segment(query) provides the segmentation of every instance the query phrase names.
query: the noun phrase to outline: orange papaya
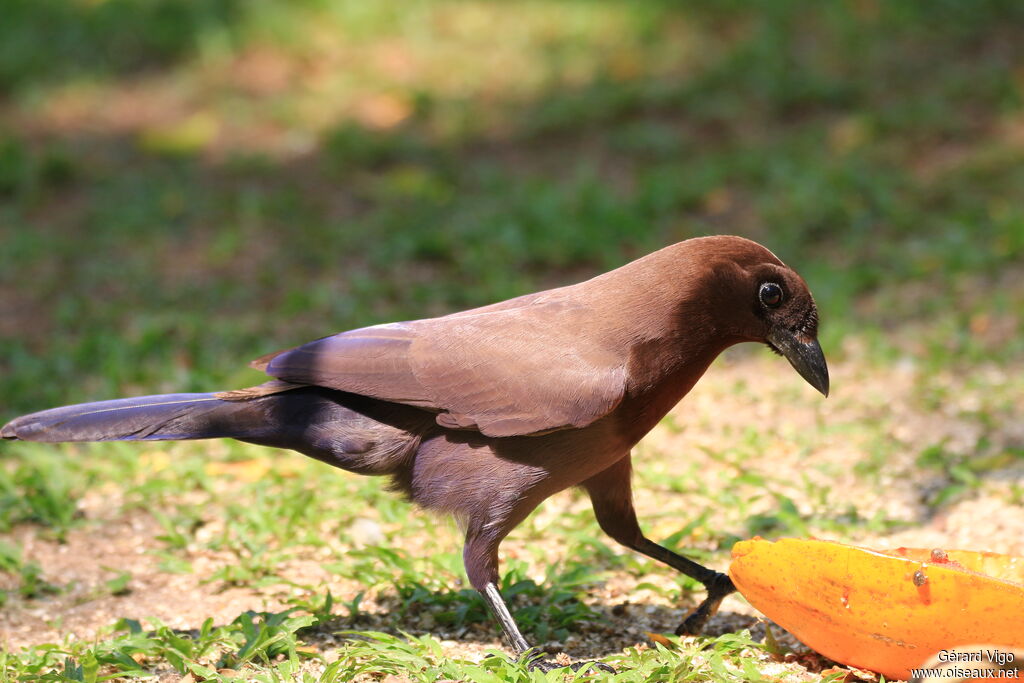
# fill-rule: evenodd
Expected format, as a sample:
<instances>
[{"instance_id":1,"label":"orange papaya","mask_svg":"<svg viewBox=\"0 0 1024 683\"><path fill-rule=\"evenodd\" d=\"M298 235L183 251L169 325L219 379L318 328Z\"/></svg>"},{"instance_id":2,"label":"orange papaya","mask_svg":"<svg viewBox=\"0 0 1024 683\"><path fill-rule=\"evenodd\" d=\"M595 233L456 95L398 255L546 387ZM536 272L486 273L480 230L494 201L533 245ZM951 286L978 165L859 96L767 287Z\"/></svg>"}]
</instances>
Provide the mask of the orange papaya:
<instances>
[{"instance_id":1,"label":"orange papaya","mask_svg":"<svg viewBox=\"0 0 1024 683\"><path fill-rule=\"evenodd\" d=\"M729 573L739 592L756 608L791 633L810 648L838 662L882 673L889 679L909 679L912 670L944 652L953 657L993 655L1001 647L1007 650L1024 646L1024 559L984 552L904 548L881 551L813 539L783 539L773 542L757 538L735 544ZM985 643L985 650L978 649L976 643ZM961 660L967 668L971 660Z\"/></svg>"}]
</instances>

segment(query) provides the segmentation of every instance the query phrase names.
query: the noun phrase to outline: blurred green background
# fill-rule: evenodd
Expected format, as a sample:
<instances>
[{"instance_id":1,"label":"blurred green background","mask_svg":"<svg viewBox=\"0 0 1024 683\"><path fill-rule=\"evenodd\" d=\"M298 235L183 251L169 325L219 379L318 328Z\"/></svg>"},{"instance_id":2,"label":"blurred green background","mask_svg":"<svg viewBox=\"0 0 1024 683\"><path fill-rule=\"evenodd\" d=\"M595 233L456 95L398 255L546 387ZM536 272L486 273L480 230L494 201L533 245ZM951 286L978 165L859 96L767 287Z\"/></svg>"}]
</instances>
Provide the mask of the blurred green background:
<instances>
[{"instance_id":1,"label":"blurred green background","mask_svg":"<svg viewBox=\"0 0 1024 683\"><path fill-rule=\"evenodd\" d=\"M69 401L155 391L217 389L255 382L246 359L334 331L400 318L424 317L581 279L674 241L709 233L739 233L762 242L805 275L820 302L827 352L841 358L844 337L901 329L926 329L869 345L883 354L893 345L940 363L1020 354L1024 241L1024 6L1017 2L620 2L609 0L372 3L342 0L3 0L0 45L0 354L3 416Z\"/></svg>"}]
</instances>

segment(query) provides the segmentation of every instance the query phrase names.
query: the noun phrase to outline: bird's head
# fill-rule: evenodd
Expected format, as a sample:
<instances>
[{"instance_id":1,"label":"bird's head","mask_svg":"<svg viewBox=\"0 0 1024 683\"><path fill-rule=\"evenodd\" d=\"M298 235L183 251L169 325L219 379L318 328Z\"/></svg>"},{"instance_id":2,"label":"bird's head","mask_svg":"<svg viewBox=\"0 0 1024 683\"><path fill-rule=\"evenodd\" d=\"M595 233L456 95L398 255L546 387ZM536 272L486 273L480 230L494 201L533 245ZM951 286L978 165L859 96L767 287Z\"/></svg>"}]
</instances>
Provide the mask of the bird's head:
<instances>
[{"instance_id":1,"label":"bird's head","mask_svg":"<svg viewBox=\"0 0 1024 683\"><path fill-rule=\"evenodd\" d=\"M764 341L770 349L786 358L797 372L812 386L827 397L829 392L829 376L826 360L817 338L818 319L817 308L806 284L797 273L783 266L772 269L765 269L755 279L756 297L752 306L753 314L763 322Z\"/></svg>"},{"instance_id":2,"label":"bird's head","mask_svg":"<svg viewBox=\"0 0 1024 683\"><path fill-rule=\"evenodd\" d=\"M783 263L772 253L757 243L734 237L706 238L713 254L706 263L712 273L713 287L719 300L718 311L729 311L728 333L737 341L751 341L764 343L775 352L785 357L806 381L825 396L829 394L829 375L825 358L817 339L818 323L817 308L807 285L801 276Z\"/></svg>"}]
</instances>

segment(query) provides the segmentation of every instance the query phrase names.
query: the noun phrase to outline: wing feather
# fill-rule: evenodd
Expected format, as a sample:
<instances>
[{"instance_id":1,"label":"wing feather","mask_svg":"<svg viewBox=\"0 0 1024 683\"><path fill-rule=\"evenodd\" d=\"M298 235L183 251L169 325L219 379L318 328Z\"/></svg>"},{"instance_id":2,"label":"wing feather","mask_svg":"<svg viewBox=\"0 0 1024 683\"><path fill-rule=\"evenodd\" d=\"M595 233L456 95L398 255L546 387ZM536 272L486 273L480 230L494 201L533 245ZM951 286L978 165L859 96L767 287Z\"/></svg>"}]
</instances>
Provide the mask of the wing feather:
<instances>
[{"instance_id":1,"label":"wing feather","mask_svg":"<svg viewBox=\"0 0 1024 683\"><path fill-rule=\"evenodd\" d=\"M621 400L625 390L625 359L622 351L602 347L600 340L574 335L590 314L585 307L560 300L528 298L520 306L486 308L439 318L368 327L327 337L263 359L266 372L279 380L327 387L438 411L437 423L450 428L473 429L497 437L543 433L565 428L586 426L612 411Z\"/></svg>"}]
</instances>

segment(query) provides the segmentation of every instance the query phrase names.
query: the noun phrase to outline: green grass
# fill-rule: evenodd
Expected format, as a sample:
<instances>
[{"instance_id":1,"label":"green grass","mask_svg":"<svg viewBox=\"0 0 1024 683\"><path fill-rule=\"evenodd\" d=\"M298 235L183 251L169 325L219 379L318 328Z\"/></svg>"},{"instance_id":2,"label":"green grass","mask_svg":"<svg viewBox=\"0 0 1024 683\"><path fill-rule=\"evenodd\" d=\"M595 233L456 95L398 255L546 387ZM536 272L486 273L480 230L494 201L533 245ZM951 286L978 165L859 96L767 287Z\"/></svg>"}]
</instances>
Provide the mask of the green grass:
<instances>
[{"instance_id":1,"label":"green grass","mask_svg":"<svg viewBox=\"0 0 1024 683\"><path fill-rule=\"evenodd\" d=\"M666 419L672 447L641 445L636 477L643 495L681 502L643 519L666 543L722 564L733 541L754 534L878 534L922 522L846 499L829 482L844 478L885 489L897 474L921 480L921 509L934 515L985 490L994 473L1018 467L1024 454L1009 434L1019 409L1024 332L1024 162L1024 12L1013 2L686 3L417 1L398 7L349 0L8 1L0 32L0 419L58 404L135 394L231 388L260 381L244 363L264 353L349 327L433 315L582 279L671 242L702 234L731 232L758 239L805 275L822 309L822 342L832 363L870 373L916 373L906 405L916 415L943 414L973 430L965 446L940 434L928 443L905 442L885 405L837 391L831 421L790 388L759 396L757 386L738 381L732 393L752 406L745 426L714 423L722 441L714 447L689 446L693 433ZM163 572L192 576L197 556L230 558L196 580L275 594L284 608L181 632L155 622L123 622L97 638L0 652L3 680L97 681L170 672L210 680L348 680L356 675L487 681L567 680L565 671L543 676L495 654L478 662L444 656L429 622L480 642L494 632L480 599L465 585L455 526L416 513L376 482L240 444L46 446L3 443L0 482L0 560L7 603L40 604L78 589L53 578L20 546L26 536L59 543L109 524L84 512L90 491L118 500L118 515L150 519L159 531L148 549ZM670 604L692 596L692 581L647 582L670 571L614 548L576 497L555 524L538 513L522 526L503 586L529 639L560 642L589 628L623 628L588 595L611 577L626 577ZM602 654L621 671L614 680L761 680L769 653L744 635ZM287 569L313 557L328 576L358 581L364 588L341 597ZM132 596L134 576L112 567L84 597ZM796 449L803 473L777 472L766 459L784 444ZM853 445L853 466L815 460L823 442ZM786 427L788 414L817 414L815 428ZM372 526L381 543L362 543L359 524ZM553 559L543 542L553 540L565 553ZM773 400L770 418L754 409Z\"/></svg>"},{"instance_id":2,"label":"green grass","mask_svg":"<svg viewBox=\"0 0 1024 683\"><path fill-rule=\"evenodd\" d=\"M527 671L523 662L510 660L504 653L495 650L477 664L446 658L438 641L430 636L395 635L378 632L350 632L353 639L340 649L334 662L311 673L305 663L313 655L302 644L299 635L313 627L315 616L293 616L290 612L241 614L232 624L218 627L207 621L193 634L180 634L159 623L118 622L107 639L97 644L70 643L39 648L18 663L19 680L76 681L102 681L120 677L133 678L150 676L144 661L166 661L167 668L198 680L231 681L245 669L245 679L263 682L290 680L326 683L349 681L360 675L402 675L416 681L454 680L493 683L499 681L559 681L592 680L586 673L559 668L547 674ZM651 649L627 651L612 661L623 670L614 680L629 681L766 680L745 655L764 649L744 632L685 644L671 636ZM0 665L10 665L9 654L0 655ZM736 657L743 666L735 668ZM116 670L115 676L102 672Z\"/></svg>"}]
</instances>

